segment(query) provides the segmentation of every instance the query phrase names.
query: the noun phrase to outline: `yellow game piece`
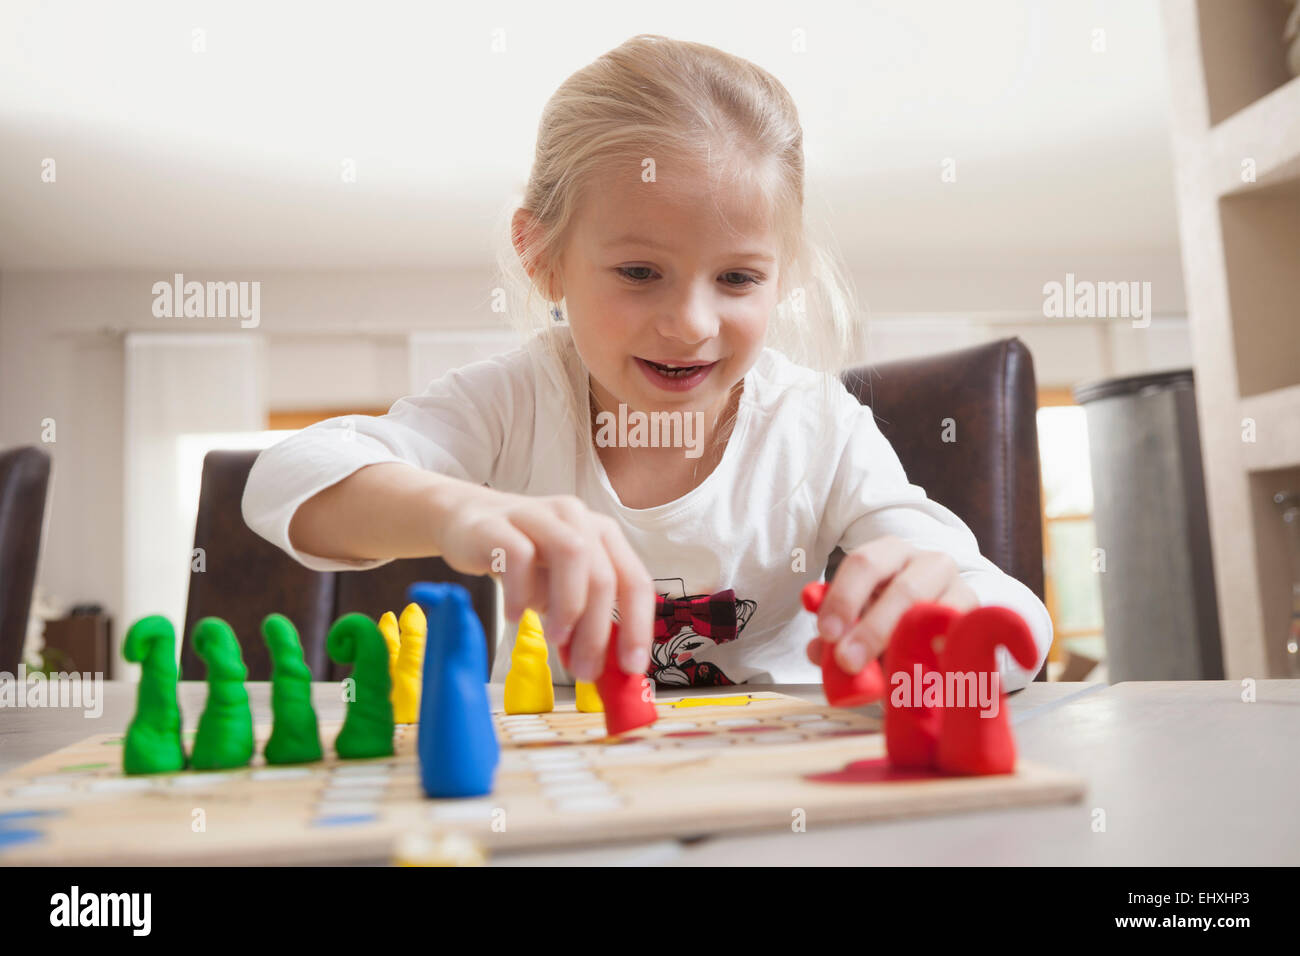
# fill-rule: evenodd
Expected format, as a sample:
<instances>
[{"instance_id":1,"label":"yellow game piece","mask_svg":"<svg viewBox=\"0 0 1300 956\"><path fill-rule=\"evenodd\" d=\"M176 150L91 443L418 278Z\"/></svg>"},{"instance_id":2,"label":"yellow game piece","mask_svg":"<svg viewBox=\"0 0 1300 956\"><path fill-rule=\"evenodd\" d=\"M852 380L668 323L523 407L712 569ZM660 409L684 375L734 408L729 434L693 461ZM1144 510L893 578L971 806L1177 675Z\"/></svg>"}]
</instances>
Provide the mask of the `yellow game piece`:
<instances>
[{"instance_id":1,"label":"yellow game piece","mask_svg":"<svg viewBox=\"0 0 1300 956\"><path fill-rule=\"evenodd\" d=\"M591 682L581 681L575 681L576 708L579 712L588 713L601 713L604 709L595 684Z\"/></svg>"},{"instance_id":2,"label":"yellow game piece","mask_svg":"<svg viewBox=\"0 0 1300 956\"><path fill-rule=\"evenodd\" d=\"M409 867L452 866L483 866L486 862L485 854L478 843L464 834L454 831L441 834L429 834L417 832L403 834L396 843L393 856L395 865Z\"/></svg>"},{"instance_id":3,"label":"yellow game piece","mask_svg":"<svg viewBox=\"0 0 1300 956\"><path fill-rule=\"evenodd\" d=\"M547 662L548 651L538 615L533 610L526 610L521 617L511 659L511 666L506 678L504 692L506 714L534 714L551 712L554 708L554 692L551 672Z\"/></svg>"},{"instance_id":4,"label":"yellow game piece","mask_svg":"<svg viewBox=\"0 0 1300 956\"><path fill-rule=\"evenodd\" d=\"M411 603L403 610L399 623L399 646L394 667L392 698L395 724L413 724L418 722L420 706L421 686L427 630L427 620L419 604Z\"/></svg>"},{"instance_id":5,"label":"yellow game piece","mask_svg":"<svg viewBox=\"0 0 1300 956\"><path fill-rule=\"evenodd\" d=\"M384 613L378 621L378 627L385 640L388 649L389 657L390 679L395 690L396 684L396 668L400 647L399 627L397 619L393 612L389 611Z\"/></svg>"}]
</instances>

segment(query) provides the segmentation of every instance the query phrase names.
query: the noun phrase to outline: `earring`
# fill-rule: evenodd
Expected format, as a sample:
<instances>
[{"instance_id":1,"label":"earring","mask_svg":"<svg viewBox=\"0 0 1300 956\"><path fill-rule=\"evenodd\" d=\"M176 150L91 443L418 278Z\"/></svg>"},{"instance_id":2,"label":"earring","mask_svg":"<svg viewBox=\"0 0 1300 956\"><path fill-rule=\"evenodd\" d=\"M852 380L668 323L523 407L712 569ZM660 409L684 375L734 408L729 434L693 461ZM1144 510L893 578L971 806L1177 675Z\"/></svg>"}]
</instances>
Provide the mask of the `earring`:
<instances>
[{"instance_id":1,"label":"earring","mask_svg":"<svg viewBox=\"0 0 1300 956\"><path fill-rule=\"evenodd\" d=\"M563 314L557 303L552 305L551 314L554 322L559 322L563 321Z\"/></svg>"}]
</instances>

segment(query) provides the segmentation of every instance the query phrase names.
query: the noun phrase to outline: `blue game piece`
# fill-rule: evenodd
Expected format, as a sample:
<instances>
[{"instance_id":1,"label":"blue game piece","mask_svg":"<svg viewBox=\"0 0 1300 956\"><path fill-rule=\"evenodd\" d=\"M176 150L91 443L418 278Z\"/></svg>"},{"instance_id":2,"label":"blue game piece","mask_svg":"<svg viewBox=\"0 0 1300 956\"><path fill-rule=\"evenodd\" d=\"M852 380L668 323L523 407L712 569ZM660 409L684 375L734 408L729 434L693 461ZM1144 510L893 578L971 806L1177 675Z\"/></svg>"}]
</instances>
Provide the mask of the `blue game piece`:
<instances>
[{"instance_id":1,"label":"blue game piece","mask_svg":"<svg viewBox=\"0 0 1300 956\"><path fill-rule=\"evenodd\" d=\"M495 732L485 680L487 670L485 637L466 590L458 584L418 582L408 587L407 600L418 604L426 615L428 625L418 732L418 748L423 788L427 796L435 798L483 796L491 792L500 752Z\"/></svg>"}]
</instances>

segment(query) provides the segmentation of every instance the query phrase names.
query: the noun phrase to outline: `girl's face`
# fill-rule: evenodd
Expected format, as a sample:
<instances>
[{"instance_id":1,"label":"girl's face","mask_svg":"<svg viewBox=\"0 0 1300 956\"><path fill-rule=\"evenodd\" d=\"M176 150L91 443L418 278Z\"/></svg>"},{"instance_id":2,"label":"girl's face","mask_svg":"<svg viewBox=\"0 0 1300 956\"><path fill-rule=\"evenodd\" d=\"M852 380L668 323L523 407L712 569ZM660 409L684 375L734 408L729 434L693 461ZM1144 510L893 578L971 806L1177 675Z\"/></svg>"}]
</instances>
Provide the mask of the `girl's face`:
<instances>
[{"instance_id":1,"label":"girl's face","mask_svg":"<svg viewBox=\"0 0 1300 956\"><path fill-rule=\"evenodd\" d=\"M741 381L762 350L768 320L778 300L778 243L765 214L766 203L733 193L711 193L702 174L663 182L641 182L637 176L606 182L591 190L576 218L561 263L562 292L576 347L592 378L592 389L602 409L616 410L619 402L640 411L703 411L710 422L726 408L732 386Z\"/></svg>"}]
</instances>

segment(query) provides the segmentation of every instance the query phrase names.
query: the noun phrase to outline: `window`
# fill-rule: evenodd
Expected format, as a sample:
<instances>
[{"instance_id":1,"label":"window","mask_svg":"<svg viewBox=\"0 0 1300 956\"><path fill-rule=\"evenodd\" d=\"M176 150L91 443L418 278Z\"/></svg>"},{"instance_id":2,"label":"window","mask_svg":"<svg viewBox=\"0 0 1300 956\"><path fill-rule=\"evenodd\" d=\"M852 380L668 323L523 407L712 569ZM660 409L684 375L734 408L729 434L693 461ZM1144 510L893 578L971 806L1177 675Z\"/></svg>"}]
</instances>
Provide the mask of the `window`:
<instances>
[{"instance_id":1,"label":"window","mask_svg":"<svg viewBox=\"0 0 1300 956\"><path fill-rule=\"evenodd\" d=\"M1085 410L1076 404L1068 389L1042 389L1039 394L1037 420L1043 491L1044 552L1046 605L1053 621L1054 637L1049 675L1081 680L1090 668L1087 662L1105 660L1100 578L1096 565L1096 538Z\"/></svg>"},{"instance_id":2,"label":"window","mask_svg":"<svg viewBox=\"0 0 1300 956\"><path fill-rule=\"evenodd\" d=\"M296 431L329 418L354 414L381 416L388 412L389 408L343 408L339 409L311 409L291 411L273 411L268 413L266 426L269 430L289 432Z\"/></svg>"}]
</instances>

